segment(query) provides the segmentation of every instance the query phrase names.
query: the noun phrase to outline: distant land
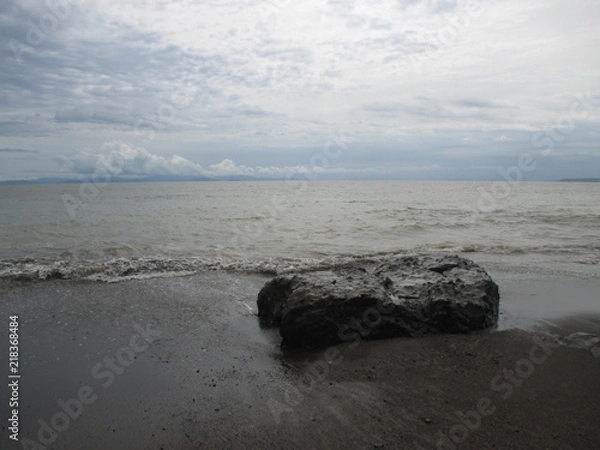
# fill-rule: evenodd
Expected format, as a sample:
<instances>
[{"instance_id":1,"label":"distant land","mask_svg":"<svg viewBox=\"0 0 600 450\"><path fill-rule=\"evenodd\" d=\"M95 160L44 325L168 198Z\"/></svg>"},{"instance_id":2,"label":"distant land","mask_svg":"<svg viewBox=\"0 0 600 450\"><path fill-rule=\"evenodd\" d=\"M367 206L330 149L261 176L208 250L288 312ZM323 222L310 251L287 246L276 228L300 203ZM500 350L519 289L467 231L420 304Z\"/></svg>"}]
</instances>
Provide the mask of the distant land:
<instances>
[{"instance_id":1,"label":"distant land","mask_svg":"<svg viewBox=\"0 0 600 450\"><path fill-rule=\"evenodd\" d=\"M558 180L561 182L600 182L600 178L566 178Z\"/></svg>"},{"instance_id":2,"label":"distant land","mask_svg":"<svg viewBox=\"0 0 600 450\"><path fill-rule=\"evenodd\" d=\"M199 176L154 176L138 178L112 177L106 182L115 183L152 182L184 182L207 181L259 181L272 180L269 178L258 178L249 176L237 175L213 177L207 177ZM74 178L54 178L44 178L25 180L12 180L0 181L0 185L29 185L52 184L78 184L88 182L105 183L104 179L100 177L96 179L90 177Z\"/></svg>"},{"instance_id":3,"label":"distant land","mask_svg":"<svg viewBox=\"0 0 600 450\"><path fill-rule=\"evenodd\" d=\"M160 176L151 176L138 178L124 177L112 177L106 182L113 183L157 182L181 182L218 181L281 181L290 180L287 178L278 178L258 177L239 175L232 175L209 177L199 175L187 176L162 175ZM37 185L60 184L79 184L89 182L101 184L105 182L101 176L97 179L83 176L79 178L67 178L49 177L36 179L22 180L10 180L0 181L0 186L5 185ZM600 178L564 178L557 181L560 182L600 182ZM295 181L307 179L297 174L290 179ZM466 180L457 179L453 180L436 180L439 181L479 181L477 180ZM337 180L337 178L323 178L323 180ZM397 181L422 181L420 180L399 180ZM387 178L382 178L381 181L387 180ZM478 180L481 181L494 181L492 180ZM555 182L557 180L547 180Z\"/></svg>"}]
</instances>

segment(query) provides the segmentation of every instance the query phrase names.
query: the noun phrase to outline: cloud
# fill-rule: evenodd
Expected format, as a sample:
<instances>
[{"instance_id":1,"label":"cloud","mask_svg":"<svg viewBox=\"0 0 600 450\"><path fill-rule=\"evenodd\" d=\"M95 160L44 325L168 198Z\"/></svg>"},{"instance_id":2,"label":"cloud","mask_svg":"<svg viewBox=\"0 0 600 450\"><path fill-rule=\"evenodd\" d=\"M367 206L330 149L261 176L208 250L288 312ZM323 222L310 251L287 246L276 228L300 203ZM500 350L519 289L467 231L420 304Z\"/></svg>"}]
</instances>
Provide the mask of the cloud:
<instances>
[{"instance_id":1,"label":"cloud","mask_svg":"<svg viewBox=\"0 0 600 450\"><path fill-rule=\"evenodd\" d=\"M137 176L176 175L180 176L204 174L201 166L177 155L168 158L150 153L144 148L131 146L121 142L111 142L103 145L99 152L89 151L82 151L73 157L61 157L57 160L63 168L70 173L87 175L97 173L108 173L114 176Z\"/></svg>"},{"instance_id":2,"label":"cloud","mask_svg":"<svg viewBox=\"0 0 600 450\"><path fill-rule=\"evenodd\" d=\"M370 172L370 170L358 169L347 169L338 167L329 169L320 165L270 166L237 164L231 159L227 158L218 163L204 167L185 158L177 155L166 157L154 154L142 147L137 147L121 142L111 142L103 145L99 151L85 150L69 157L63 155L55 159L68 175L79 175L108 174L113 176L139 178L153 176L197 176L214 177L243 176L262 178L290 178L294 176L309 174L313 175L320 174L359 173Z\"/></svg>"},{"instance_id":3,"label":"cloud","mask_svg":"<svg viewBox=\"0 0 600 450\"><path fill-rule=\"evenodd\" d=\"M134 117L125 113L118 113L114 111L110 111L108 107L103 107L102 110L95 110L90 106L84 107L70 108L57 111L54 116L54 121L60 123L89 123L106 124L119 125L134 126L136 121Z\"/></svg>"},{"instance_id":4,"label":"cloud","mask_svg":"<svg viewBox=\"0 0 600 450\"><path fill-rule=\"evenodd\" d=\"M219 163L208 166L204 173L209 176L223 176L236 175L249 176L261 178L290 178L300 175L309 175L312 177L320 175L340 173L360 173L364 170L349 169L345 168L327 168L315 165L277 166L263 166L259 165L255 166L238 165L232 159L225 159Z\"/></svg>"},{"instance_id":5,"label":"cloud","mask_svg":"<svg viewBox=\"0 0 600 450\"><path fill-rule=\"evenodd\" d=\"M509 157L531 150L531 133L550 127L569 110L574 96L595 89L588 118L576 122L576 129L556 145L563 153L576 148L579 155L598 154L597 138L579 131L599 128L597 76L600 60L595 50L600 34L595 18L600 14L600 4L595 0L581 0L573 4L539 1L382 0L375 2L307 0L303 2L248 0L193 2L113 0L49 2L34 0L1 0L0 11L0 146L7 148L39 148L46 161L75 146L101 149L117 169L132 173L215 173L264 176L302 168L288 157L300 148L313 150L328 142L330 129L343 129L358 151L345 153L344 166L357 170L377 169L410 153L414 163L421 154L429 166L444 151L455 151L457 165L476 172L480 164L472 164L472 158L500 152ZM130 157L124 150L105 150L104 144L119 140L154 149L186 155L185 162L153 154ZM100 156L92 152L76 161L64 162L79 170L92 170ZM135 136L139 122L146 124L155 137L144 141ZM5 165L0 171L3 178L18 178L24 170ZM58 15L51 5L68 3L70 7ZM54 13L58 20L40 25L40 19ZM271 158L263 158L265 148L279 153ZM31 164L40 169L42 157L32 159ZM364 150L369 158L350 159Z\"/></svg>"},{"instance_id":6,"label":"cloud","mask_svg":"<svg viewBox=\"0 0 600 450\"><path fill-rule=\"evenodd\" d=\"M15 153L19 154L26 153L36 154L40 151L23 149L7 148L0 148L0 153Z\"/></svg>"},{"instance_id":7,"label":"cloud","mask_svg":"<svg viewBox=\"0 0 600 450\"><path fill-rule=\"evenodd\" d=\"M469 99L461 99L456 101L455 104L459 106L473 108L484 108L482 109L491 108L505 108L507 107L493 101L471 98Z\"/></svg>"},{"instance_id":8,"label":"cloud","mask_svg":"<svg viewBox=\"0 0 600 450\"><path fill-rule=\"evenodd\" d=\"M502 136L496 137L495 136L494 141L497 142L506 142L514 140L504 135L500 135Z\"/></svg>"}]
</instances>

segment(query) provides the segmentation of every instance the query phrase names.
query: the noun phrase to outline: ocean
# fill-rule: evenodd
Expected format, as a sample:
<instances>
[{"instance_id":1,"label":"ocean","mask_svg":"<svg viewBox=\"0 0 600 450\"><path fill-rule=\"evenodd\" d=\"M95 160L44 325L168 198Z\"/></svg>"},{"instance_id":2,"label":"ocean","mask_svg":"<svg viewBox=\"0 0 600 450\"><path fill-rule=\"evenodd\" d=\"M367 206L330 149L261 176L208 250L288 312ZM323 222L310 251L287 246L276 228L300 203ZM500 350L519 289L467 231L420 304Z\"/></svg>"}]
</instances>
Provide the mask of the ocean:
<instances>
[{"instance_id":1,"label":"ocean","mask_svg":"<svg viewBox=\"0 0 600 450\"><path fill-rule=\"evenodd\" d=\"M112 282L128 279L188 275L207 269L274 273L327 266L359 260L376 261L393 255L417 252L457 252L491 269L597 278L600 259L600 183L569 183L529 182L513 183L382 181L290 181L257 182L126 183L0 186L0 278L25 280L78 279Z\"/></svg>"},{"instance_id":2,"label":"ocean","mask_svg":"<svg viewBox=\"0 0 600 450\"><path fill-rule=\"evenodd\" d=\"M499 413L485 419L466 448L484 448L496 430L521 441L549 437L541 448L588 447L597 440L597 388L600 348L561 350L548 359L547 366L521 376L530 378L511 399L507 410L492 383L505 373L522 373L539 333L548 342L570 342L568 336L578 336L591 346L597 341L600 314L598 264L600 256L598 183L539 183L501 184L468 182L322 181L261 182L130 183L0 186L0 315L6 323L0 332L0 360L18 359L19 389L9 392L8 381L0 390L0 397L18 396L18 415L4 404L0 409L2 423L17 424L21 443L0 432L0 448L106 449L129 448L188 450L264 448L267 441L280 448L373 448L384 442L386 448L435 449L440 432L447 433L457 422L457 411L466 411L487 395L496 400ZM279 330L257 319L257 293L274 274L364 262L365 268L396 255L417 252L456 252L482 265L500 286L499 326L481 333L347 343L321 351L282 351ZM558 411L543 422L547 432L528 435L529 420L540 409ZM566 414L588 431L554 441ZM10 317L14 317L19 349L8 349ZM328 351L339 352L340 362L328 361ZM518 423L521 433L511 432Z\"/></svg>"}]
</instances>

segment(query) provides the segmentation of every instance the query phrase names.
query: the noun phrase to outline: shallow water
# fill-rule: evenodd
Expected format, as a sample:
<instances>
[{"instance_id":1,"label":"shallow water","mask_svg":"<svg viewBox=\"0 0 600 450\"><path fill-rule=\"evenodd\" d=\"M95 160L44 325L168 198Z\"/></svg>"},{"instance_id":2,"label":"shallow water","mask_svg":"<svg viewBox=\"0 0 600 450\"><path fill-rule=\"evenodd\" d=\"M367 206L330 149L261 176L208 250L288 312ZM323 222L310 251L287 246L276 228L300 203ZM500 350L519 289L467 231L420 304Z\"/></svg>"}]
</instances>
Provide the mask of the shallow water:
<instances>
[{"instance_id":1,"label":"shallow water","mask_svg":"<svg viewBox=\"0 0 600 450\"><path fill-rule=\"evenodd\" d=\"M54 278L114 280L190 274L206 268L277 272L305 267L326 266L344 260L374 260L397 253L437 251L460 252L494 270L513 270L521 272L597 277L600 258L600 235L596 232L600 219L600 183L521 183L509 185L469 182L445 182L345 181L311 182L282 182L121 183L97 185L0 186L0 277L45 279Z\"/></svg>"}]
</instances>

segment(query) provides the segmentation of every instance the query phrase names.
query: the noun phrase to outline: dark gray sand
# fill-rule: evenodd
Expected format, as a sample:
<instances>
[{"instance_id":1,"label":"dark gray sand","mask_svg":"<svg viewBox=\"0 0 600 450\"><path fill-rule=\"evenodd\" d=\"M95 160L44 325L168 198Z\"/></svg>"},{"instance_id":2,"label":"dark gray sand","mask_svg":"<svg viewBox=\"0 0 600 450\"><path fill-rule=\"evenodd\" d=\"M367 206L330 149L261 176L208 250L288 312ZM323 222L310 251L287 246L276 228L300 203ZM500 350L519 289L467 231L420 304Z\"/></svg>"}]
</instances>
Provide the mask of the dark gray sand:
<instances>
[{"instance_id":1,"label":"dark gray sand","mask_svg":"<svg viewBox=\"0 0 600 450\"><path fill-rule=\"evenodd\" d=\"M113 284L56 281L37 283L1 282L0 314L5 325L10 314L20 315L20 443L8 439L8 392L3 381L0 448L10 450L23 448L78 449L377 449L600 449L600 352L555 346L545 333L562 336L579 330L600 335L598 280L554 279L555 288L517 276L494 275L500 286L504 312L500 331L408 339L354 342L316 351L281 352L277 329L261 328L256 313L256 295L269 276L212 272L189 277L130 281ZM561 314L544 313L544 304L561 305ZM0 360L7 361L7 344L0 345ZM568 303L577 305L570 320ZM7 343L6 329L1 330L0 338ZM528 329L514 329L526 323Z\"/></svg>"}]
</instances>

